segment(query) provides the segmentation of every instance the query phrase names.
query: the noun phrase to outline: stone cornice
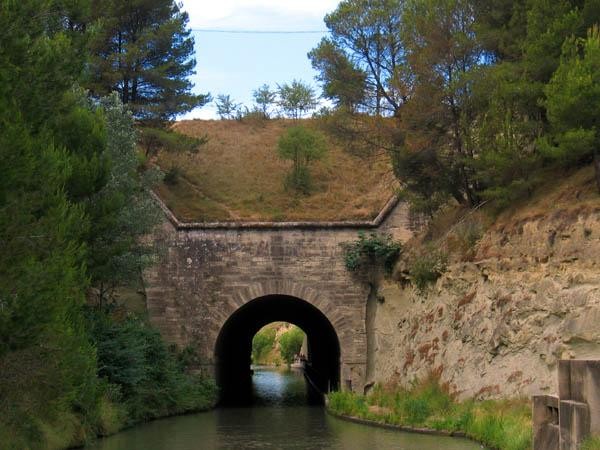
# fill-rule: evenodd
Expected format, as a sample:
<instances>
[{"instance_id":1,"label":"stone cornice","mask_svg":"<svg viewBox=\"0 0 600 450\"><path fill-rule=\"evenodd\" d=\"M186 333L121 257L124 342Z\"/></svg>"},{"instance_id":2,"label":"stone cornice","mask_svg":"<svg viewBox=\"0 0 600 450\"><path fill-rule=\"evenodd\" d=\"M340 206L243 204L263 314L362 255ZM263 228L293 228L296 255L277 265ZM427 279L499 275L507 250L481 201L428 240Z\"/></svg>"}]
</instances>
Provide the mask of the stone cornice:
<instances>
[{"instance_id":1,"label":"stone cornice","mask_svg":"<svg viewBox=\"0 0 600 450\"><path fill-rule=\"evenodd\" d=\"M254 229L276 230L287 229L374 229L379 227L390 214L399 202L399 198L395 195L390 198L376 218L370 221L305 221L283 222L258 221L204 222L181 222L154 191L149 191L168 219L176 229L181 231L190 230L212 230L216 229L231 230Z\"/></svg>"}]
</instances>

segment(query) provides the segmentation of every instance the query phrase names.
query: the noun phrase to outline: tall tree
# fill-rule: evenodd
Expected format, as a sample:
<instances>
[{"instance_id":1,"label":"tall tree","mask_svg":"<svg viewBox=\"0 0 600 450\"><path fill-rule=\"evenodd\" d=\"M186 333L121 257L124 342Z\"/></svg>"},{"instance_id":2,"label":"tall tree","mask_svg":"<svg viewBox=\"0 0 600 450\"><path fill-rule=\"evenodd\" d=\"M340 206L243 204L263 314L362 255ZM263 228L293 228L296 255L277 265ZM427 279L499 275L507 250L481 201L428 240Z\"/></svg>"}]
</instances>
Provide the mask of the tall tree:
<instances>
[{"instance_id":1,"label":"tall tree","mask_svg":"<svg viewBox=\"0 0 600 450\"><path fill-rule=\"evenodd\" d=\"M319 45L308 54L310 60L314 69L318 71L317 80L322 84L324 97L332 100L338 108L343 108L354 113L360 106L364 106L366 93L366 82L367 76L366 72L357 67L355 63L351 61L346 53L335 45L330 39L323 38Z\"/></svg>"},{"instance_id":2,"label":"tall tree","mask_svg":"<svg viewBox=\"0 0 600 450\"><path fill-rule=\"evenodd\" d=\"M87 284L85 269L86 246L84 237L90 225L82 205L74 202L65 188L72 183L77 165L72 155L81 149L64 147L53 123L56 117L71 113L71 106L63 102L84 66L81 35L74 22L86 12L86 2L68 2L68 9L63 1L33 0L25 2L4 1L0 3L0 170L0 318L0 416L0 432L3 448L42 448L48 445L44 440L52 426L74 416L73 411L88 421L96 412L99 391L95 376L95 354L83 329L81 309ZM54 445L66 447L73 444L68 436Z\"/></svg>"},{"instance_id":3,"label":"tall tree","mask_svg":"<svg viewBox=\"0 0 600 450\"><path fill-rule=\"evenodd\" d=\"M175 0L92 0L93 19L99 24L99 29L91 43L92 60L89 86L94 95L103 96L117 90L123 103L129 105L137 119L162 122L209 102L209 95L196 95L191 92L193 85L188 78L193 74L196 62L194 58L194 41L187 25L189 20L188 15Z\"/></svg>"},{"instance_id":4,"label":"tall tree","mask_svg":"<svg viewBox=\"0 0 600 450\"><path fill-rule=\"evenodd\" d=\"M588 159L593 159L597 187L600 192L600 30L596 24L589 32L587 39L569 39L565 44L561 63L545 90L547 95L546 105L553 136L542 145L546 156L567 166Z\"/></svg>"},{"instance_id":5,"label":"tall tree","mask_svg":"<svg viewBox=\"0 0 600 450\"><path fill-rule=\"evenodd\" d=\"M331 34L330 39L325 39L311 52L313 61L321 72L320 78L328 79L330 70L334 67L346 66L343 73L355 81L361 72L365 75L365 90L369 108L378 115L386 113L397 114L404 100L404 94L397 89L398 84L394 82L403 75L404 48L399 31L401 27L404 0L344 0L338 6L336 10L325 16L325 22ZM326 56L327 62L323 61Z\"/></svg>"},{"instance_id":6,"label":"tall tree","mask_svg":"<svg viewBox=\"0 0 600 450\"><path fill-rule=\"evenodd\" d=\"M408 158L410 170L405 170L400 163L408 157L399 157L396 165L401 180L410 178L414 169L413 165L419 161L430 166L427 170L436 167L444 173L438 173L430 180L439 186L440 179L445 179L448 193L460 202L474 206L477 202L475 181L464 160L473 159L476 151L472 135L472 125L476 116L472 92L473 76L481 62L481 50L474 32L474 13L471 0L408 0L406 7L403 25L403 37L407 53L407 67L411 74L411 83L403 88L409 93L408 100L402 111L402 126L405 131L404 141L398 148L398 152L422 153L430 156L421 158L412 155Z\"/></svg>"}]
</instances>

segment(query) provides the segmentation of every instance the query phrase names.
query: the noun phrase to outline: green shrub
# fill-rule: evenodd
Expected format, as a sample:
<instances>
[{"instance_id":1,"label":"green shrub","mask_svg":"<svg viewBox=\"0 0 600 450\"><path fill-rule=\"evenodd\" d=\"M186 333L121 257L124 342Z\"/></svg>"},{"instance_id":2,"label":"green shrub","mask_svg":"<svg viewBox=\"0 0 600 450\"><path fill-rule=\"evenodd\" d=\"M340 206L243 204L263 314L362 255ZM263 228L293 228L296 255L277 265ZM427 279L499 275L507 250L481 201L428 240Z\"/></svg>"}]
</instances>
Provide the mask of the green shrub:
<instances>
[{"instance_id":1,"label":"green shrub","mask_svg":"<svg viewBox=\"0 0 600 450\"><path fill-rule=\"evenodd\" d=\"M314 185L313 184L312 177L308 168L308 167L301 166L292 169L286 176L284 182L284 187L286 191L294 191L301 194L305 195L309 195L313 190Z\"/></svg>"},{"instance_id":2,"label":"green shrub","mask_svg":"<svg viewBox=\"0 0 600 450\"><path fill-rule=\"evenodd\" d=\"M424 291L427 287L429 285L435 282L446 270L447 258L445 254L438 250L431 249L426 253L415 257L411 262L409 269L410 276L413 283L420 291Z\"/></svg>"},{"instance_id":3,"label":"green shrub","mask_svg":"<svg viewBox=\"0 0 600 450\"><path fill-rule=\"evenodd\" d=\"M114 319L106 312L94 310L88 313L92 340L97 350L98 366L98 375L107 385L105 390L111 401L122 403L127 411L127 420L129 424L175 414L206 409L214 403L216 396L216 389L212 381L186 373L186 364L190 359L189 351L184 351L182 355L168 348L158 332L136 316L130 316L120 321Z\"/></svg>"},{"instance_id":4,"label":"green shrub","mask_svg":"<svg viewBox=\"0 0 600 450\"><path fill-rule=\"evenodd\" d=\"M344 250L344 260L346 268L353 272L376 270L382 268L386 274L390 274L393 270L395 264L401 252L402 247L398 241L394 241L390 235L371 233L367 236L364 232L359 232L357 241L343 244Z\"/></svg>"},{"instance_id":5,"label":"green shrub","mask_svg":"<svg viewBox=\"0 0 600 450\"><path fill-rule=\"evenodd\" d=\"M306 195L310 194L312 190L312 182L309 167L312 162L323 158L327 152L327 147L324 137L319 133L302 126L295 126L288 129L284 135L279 138L278 145L278 154L280 158L287 160L291 160L293 164L291 170L285 179L284 185L286 189L293 190Z\"/></svg>"}]
</instances>

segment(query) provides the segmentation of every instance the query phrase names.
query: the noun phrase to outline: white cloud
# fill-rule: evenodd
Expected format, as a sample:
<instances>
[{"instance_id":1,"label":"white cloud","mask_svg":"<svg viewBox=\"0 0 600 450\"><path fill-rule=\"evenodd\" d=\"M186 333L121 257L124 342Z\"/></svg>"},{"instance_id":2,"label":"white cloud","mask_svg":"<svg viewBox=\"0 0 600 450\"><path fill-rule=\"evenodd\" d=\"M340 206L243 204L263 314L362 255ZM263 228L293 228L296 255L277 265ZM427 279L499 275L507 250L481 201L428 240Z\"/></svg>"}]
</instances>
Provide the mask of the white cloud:
<instances>
[{"instance_id":1,"label":"white cloud","mask_svg":"<svg viewBox=\"0 0 600 450\"><path fill-rule=\"evenodd\" d=\"M194 0L183 0L184 8L190 15L190 27L195 28L230 28L241 29L288 30L292 29L323 28L322 19L325 14L335 9L340 0L220 0L207 2Z\"/></svg>"}]
</instances>

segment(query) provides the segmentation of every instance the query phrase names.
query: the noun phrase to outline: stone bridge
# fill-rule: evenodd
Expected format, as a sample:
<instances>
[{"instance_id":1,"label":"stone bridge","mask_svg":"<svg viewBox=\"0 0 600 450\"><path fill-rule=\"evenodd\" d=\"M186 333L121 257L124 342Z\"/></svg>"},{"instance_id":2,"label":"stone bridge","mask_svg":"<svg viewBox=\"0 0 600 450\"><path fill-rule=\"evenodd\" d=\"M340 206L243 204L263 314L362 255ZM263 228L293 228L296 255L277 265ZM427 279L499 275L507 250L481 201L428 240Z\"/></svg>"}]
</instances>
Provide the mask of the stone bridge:
<instances>
[{"instance_id":1,"label":"stone bridge","mask_svg":"<svg viewBox=\"0 0 600 450\"><path fill-rule=\"evenodd\" d=\"M198 368L206 373L215 374L222 390L241 385L250 378L250 357L252 336L263 326L274 321L286 321L300 326L307 334L309 359L324 388L338 388L362 391L368 376L369 347L368 310L370 287L347 271L344 265L342 243L355 240L359 230L389 233L397 239L406 240L412 234L407 206L391 199L377 218L370 222L204 223L181 223L157 197L167 219L154 239L161 249L159 262L143 274L149 318L167 340L181 347L190 346L196 351Z\"/></svg>"}]
</instances>

